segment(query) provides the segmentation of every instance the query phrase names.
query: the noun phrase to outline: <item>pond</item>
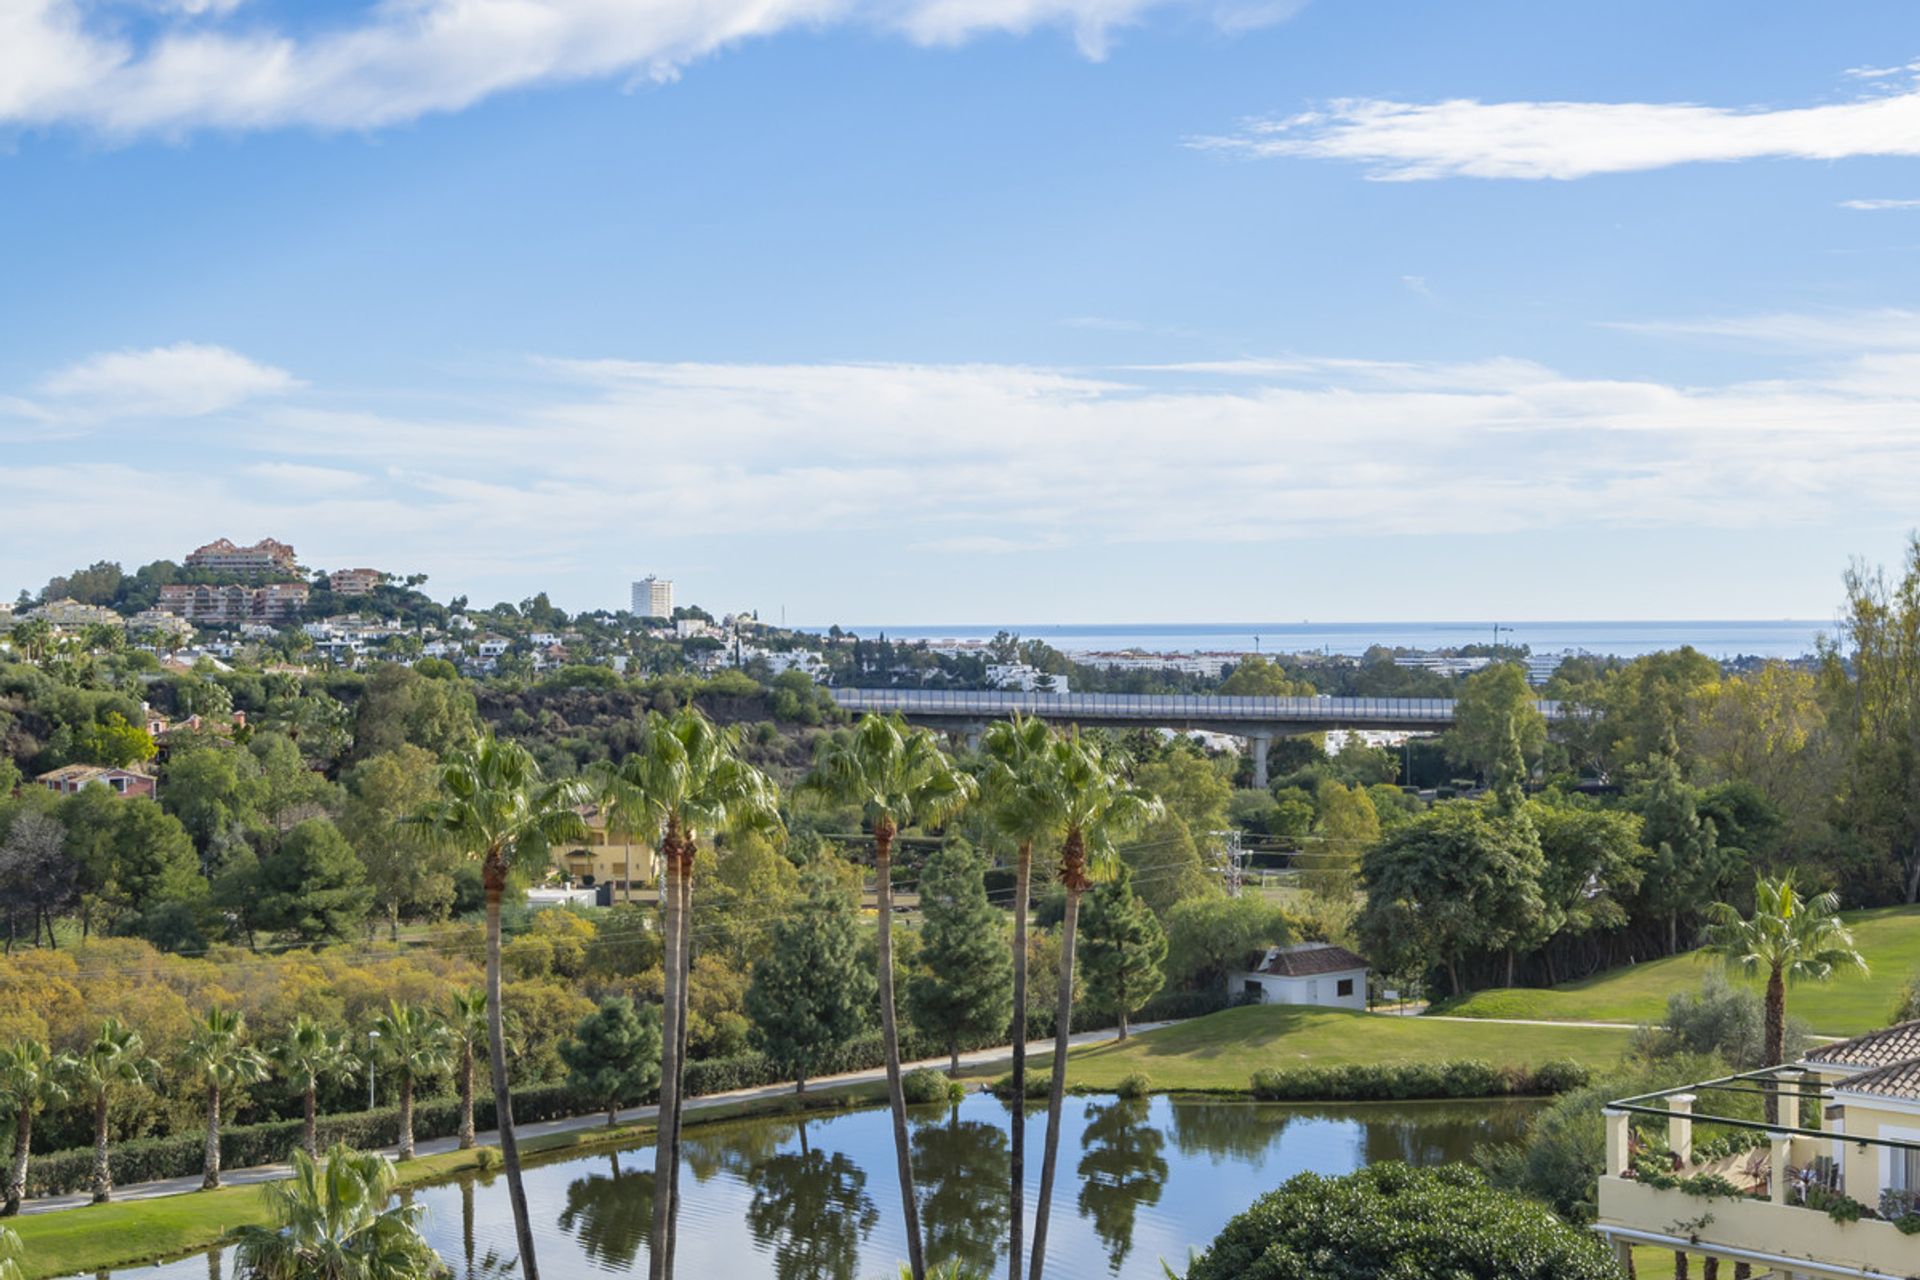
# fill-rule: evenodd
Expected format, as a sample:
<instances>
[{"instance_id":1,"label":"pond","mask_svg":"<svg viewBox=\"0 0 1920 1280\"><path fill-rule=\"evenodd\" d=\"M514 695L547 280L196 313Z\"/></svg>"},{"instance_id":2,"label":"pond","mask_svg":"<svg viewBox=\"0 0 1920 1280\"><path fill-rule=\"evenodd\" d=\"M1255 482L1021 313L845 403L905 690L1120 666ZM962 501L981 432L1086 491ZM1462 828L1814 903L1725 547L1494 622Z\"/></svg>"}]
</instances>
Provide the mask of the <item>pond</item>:
<instances>
[{"instance_id":1,"label":"pond","mask_svg":"<svg viewBox=\"0 0 1920 1280\"><path fill-rule=\"evenodd\" d=\"M1428 1164L1469 1159L1476 1144L1514 1140L1531 1110L1528 1103L1404 1103L1333 1107L1159 1098L1137 1101L1096 1097L1067 1099L1047 1273L1058 1280L1163 1280L1162 1258L1177 1266L1258 1196L1302 1170L1338 1175L1388 1158ZM689 1129L684 1144L682 1240L675 1270L683 1276L755 1280L890 1280L904 1254L887 1113L878 1109L799 1117L766 1117ZM954 1258L991 1273L1004 1269L1008 1111L990 1095L972 1095L954 1107L915 1108L911 1138L931 1261ZM560 1278L596 1273L644 1274L652 1201L651 1146L561 1159L528 1167L525 1177L544 1274ZM514 1236L502 1177L471 1175L412 1193L424 1207L426 1236L461 1278L513 1275ZM119 1272L143 1280L196 1280L230 1273L230 1254ZM1028 1114L1029 1214L1036 1195L1046 1114Z\"/></svg>"}]
</instances>

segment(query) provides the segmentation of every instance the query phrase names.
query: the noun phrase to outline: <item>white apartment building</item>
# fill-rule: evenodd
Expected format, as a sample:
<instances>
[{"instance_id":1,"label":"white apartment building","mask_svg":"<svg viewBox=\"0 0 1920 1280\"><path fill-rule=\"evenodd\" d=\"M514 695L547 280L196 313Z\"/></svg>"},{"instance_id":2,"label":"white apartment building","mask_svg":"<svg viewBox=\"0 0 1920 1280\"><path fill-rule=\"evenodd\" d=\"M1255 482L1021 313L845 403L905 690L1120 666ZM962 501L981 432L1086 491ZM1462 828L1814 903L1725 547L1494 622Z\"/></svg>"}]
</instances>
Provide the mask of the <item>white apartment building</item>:
<instances>
[{"instance_id":1,"label":"white apartment building","mask_svg":"<svg viewBox=\"0 0 1920 1280\"><path fill-rule=\"evenodd\" d=\"M633 582L631 589L631 613L637 617L671 618L673 611L673 581L649 575L643 579Z\"/></svg>"}]
</instances>

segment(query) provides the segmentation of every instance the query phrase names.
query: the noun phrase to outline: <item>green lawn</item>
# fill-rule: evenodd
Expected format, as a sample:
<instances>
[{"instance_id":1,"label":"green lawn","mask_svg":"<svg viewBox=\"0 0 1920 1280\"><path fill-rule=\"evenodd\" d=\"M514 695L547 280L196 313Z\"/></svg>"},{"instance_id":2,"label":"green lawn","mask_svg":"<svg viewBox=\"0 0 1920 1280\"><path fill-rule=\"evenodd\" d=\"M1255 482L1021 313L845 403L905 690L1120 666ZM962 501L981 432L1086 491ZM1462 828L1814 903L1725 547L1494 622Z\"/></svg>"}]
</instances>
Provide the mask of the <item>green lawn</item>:
<instances>
[{"instance_id":1,"label":"green lawn","mask_svg":"<svg viewBox=\"0 0 1920 1280\"><path fill-rule=\"evenodd\" d=\"M1077 1049L1070 1055L1069 1084L1095 1089L1111 1089L1132 1072L1146 1072L1157 1091L1244 1091L1258 1069L1418 1060L1479 1059L1502 1065L1530 1065L1567 1057L1602 1067L1615 1062L1627 1046L1630 1032L1579 1027L1476 1026L1472 1024L1300 1006L1263 1005L1233 1009L1130 1038ZM1036 1069L1051 1064L1049 1055L1035 1058Z\"/></svg>"},{"instance_id":2,"label":"green lawn","mask_svg":"<svg viewBox=\"0 0 1920 1280\"><path fill-rule=\"evenodd\" d=\"M1463 1017L1652 1022L1662 1018L1669 994L1697 987L1717 959L1691 953L1613 970L1594 977L1553 988L1492 990L1473 994L1458 1002L1445 1002L1433 1011ZM1871 967L1870 975L1840 974L1827 983L1797 987L1788 994L1788 1014L1804 1019L1815 1033L1846 1037L1886 1026L1898 1002L1900 990L1920 966L1920 907L1902 907L1847 913L1846 919ZM1759 989L1762 978L1742 978L1736 971L1735 976Z\"/></svg>"}]
</instances>

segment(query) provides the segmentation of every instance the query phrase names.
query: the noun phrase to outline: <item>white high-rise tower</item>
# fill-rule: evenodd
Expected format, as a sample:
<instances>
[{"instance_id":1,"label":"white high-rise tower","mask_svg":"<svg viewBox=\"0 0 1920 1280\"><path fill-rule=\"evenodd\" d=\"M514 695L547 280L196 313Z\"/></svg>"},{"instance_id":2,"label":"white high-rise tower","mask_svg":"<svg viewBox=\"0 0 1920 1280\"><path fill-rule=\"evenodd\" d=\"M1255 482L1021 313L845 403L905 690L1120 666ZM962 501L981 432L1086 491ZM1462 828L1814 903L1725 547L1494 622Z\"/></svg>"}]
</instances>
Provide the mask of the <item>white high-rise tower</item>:
<instances>
[{"instance_id":1,"label":"white high-rise tower","mask_svg":"<svg viewBox=\"0 0 1920 1280\"><path fill-rule=\"evenodd\" d=\"M650 575L631 584L631 613L637 617L671 618L673 611L673 581Z\"/></svg>"}]
</instances>

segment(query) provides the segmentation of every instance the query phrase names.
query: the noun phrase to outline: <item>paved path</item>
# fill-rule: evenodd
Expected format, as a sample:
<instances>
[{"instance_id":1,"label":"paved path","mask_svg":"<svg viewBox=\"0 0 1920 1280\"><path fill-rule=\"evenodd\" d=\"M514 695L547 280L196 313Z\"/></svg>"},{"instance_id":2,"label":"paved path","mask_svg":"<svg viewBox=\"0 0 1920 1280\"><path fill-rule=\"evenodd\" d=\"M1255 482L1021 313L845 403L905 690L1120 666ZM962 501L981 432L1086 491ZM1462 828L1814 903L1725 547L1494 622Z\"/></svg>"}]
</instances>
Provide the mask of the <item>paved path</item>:
<instances>
[{"instance_id":1,"label":"paved path","mask_svg":"<svg viewBox=\"0 0 1920 1280\"><path fill-rule=\"evenodd\" d=\"M115 1201L143 1200L200 1191L201 1175L118 1186L114 1190ZM790 1082L691 1098L686 1103L687 1114L744 1101L767 1099L793 1094ZM523 1140L553 1134L605 1128L605 1112L516 1126L517 1135ZM234 1186L276 1181L289 1176L291 1169L283 1163L223 1171L223 1185ZM21 1212L29 1214L79 1207L92 1202L88 1192L26 1200ZM809 1080L809 1090L884 1080L884 1067ZM1011 1062L1009 1045L961 1054L962 1067ZM425 1156L457 1150L456 1137L447 1137L418 1141L415 1153ZM624 1123L655 1119L658 1107L650 1105L621 1111L617 1118ZM1117 1031L1106 1030L1073 1035L1069 1042L1075 1047L1114 1039ZM919 1067L945 1068L950 1060L944 1057L903 1064L903 1071ZM1052 1053L1052 1038L1028 1044L1029 1055ZM1140 1033L1171 1025L1169 1021L1133 1025L1131 1032ZM497 1145L497 1130L477 1134L479 1145ZM383 1148L386 1154L396 1154L396 1147Z\"/></svg>"}]
</instances>

